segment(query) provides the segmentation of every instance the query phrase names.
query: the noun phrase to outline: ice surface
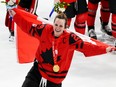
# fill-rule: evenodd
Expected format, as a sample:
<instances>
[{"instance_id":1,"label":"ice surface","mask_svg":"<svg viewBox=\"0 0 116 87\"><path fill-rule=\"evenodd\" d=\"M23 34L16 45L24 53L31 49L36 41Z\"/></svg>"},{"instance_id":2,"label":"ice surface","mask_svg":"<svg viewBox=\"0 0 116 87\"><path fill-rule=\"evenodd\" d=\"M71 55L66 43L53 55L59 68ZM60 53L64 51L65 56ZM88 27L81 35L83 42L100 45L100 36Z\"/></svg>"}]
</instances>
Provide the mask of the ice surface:
<instances>
[{"instance_id":1,"label":"ice surface","mask_svg":"<svg viewBox=\"0 0 116 87\"><path fill-rule=\"evenodd\" d=\"M74 53L74 54L72 63L68 74L66 78L63 82L63 87L116 87L116 55L112 54L106 54L98 56L86 58L81 53L77 52ZM16 52L15 41L13 44L11 41L10 43L8 38L10 34L9 33L8 29L6 28L4 23L5 19L6 11L5 4L1 4L0 2L0 87L21 87L27 73L31 67L32 65L32 63L26 64L19 64L17 61L16 54L17 56ZM51 18L49 18L49 14L51 10L53 7L53 2L49 0L39 0L39 4L38 11L37 10L38 15L44 18L48 18L51 22L52 21L55 14L55 13L53 14ZM100 29L99 16L99 10L98 12L98 16L96 20L96 30L98 33ZM71 26L71 29L73 29L73 23Z\"/></svg>"}]
</instances>

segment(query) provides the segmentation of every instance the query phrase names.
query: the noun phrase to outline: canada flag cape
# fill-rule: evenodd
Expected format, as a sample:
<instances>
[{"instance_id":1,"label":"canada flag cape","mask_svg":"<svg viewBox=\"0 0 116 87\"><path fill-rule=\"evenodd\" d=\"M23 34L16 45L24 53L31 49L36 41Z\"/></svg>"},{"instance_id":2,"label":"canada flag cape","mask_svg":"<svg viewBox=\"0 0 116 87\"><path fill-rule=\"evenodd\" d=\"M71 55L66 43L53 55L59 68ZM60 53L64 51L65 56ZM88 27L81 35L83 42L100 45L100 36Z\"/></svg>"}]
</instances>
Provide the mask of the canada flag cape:
<instances>
[{"instance_id":1,"label":"canada flag cape","mask_svg":"<svg viewBox=\"0 0 116 87\"><path fill-rule=\"evenodd\" d=\"M16 34L16 42L17 54L17 58L19 63L29 63L34 61L36 52L39 45L39 41L35 38L28 35L24 32L22 30L20 27L20 26L17 25ZM16 14L20 14L20 16L24 17L28 19L29 19L29 21L38 24L36 23L40 23L44 22L52 24L52 23L49 22L49 21L42 19L41 19L34 15L27 12L23 11L19 9L14 9L16 13ZM109 45L99 41L91 38L85 35L79 34L81 33L73 32L75 33L85 41L86 41L93 44L97 45L101 45L99 47L101 46L102 48L103 46L107 48L108 46L109 48Z\"/></svg>"},{"instance_id":2,"label":"canada flag cape","mask_svg":"<svg viewBox=\"0 0 116 87\"><path fill-rule=\"evenodd\" d=\"M17 55L17 59L19 63L29 63L34 61L35 57L36 51L39 45L39 42L36 38L32 37L26 33L22 31L23 30L19 27L21 26L15 25L16 31L15 35L16 33L16 45ZM38 21L33 21L37 19L38 18L34 15L31 17L28 16L29 13L24 11L20 9L15 9L15 10L17 14L20 13L21 13L21 15L26 17L27 19L31 20L35 23L41 23Z\"/></svg>"},{"instance_id":3,"label":"canada flag cape","mask_svg":"<svg viewBox=\"0 0 116 87\"><path fill-rule=\"evenodd\" d=\"M24 32L23 32L19 26L17 26L16 37L16 44L17 50L18 62L21 63L26 63L33 62L35 57L35 55L37 48L39 45L39 41L37 39L30 36Z\"/></svg>"}]
</instances>

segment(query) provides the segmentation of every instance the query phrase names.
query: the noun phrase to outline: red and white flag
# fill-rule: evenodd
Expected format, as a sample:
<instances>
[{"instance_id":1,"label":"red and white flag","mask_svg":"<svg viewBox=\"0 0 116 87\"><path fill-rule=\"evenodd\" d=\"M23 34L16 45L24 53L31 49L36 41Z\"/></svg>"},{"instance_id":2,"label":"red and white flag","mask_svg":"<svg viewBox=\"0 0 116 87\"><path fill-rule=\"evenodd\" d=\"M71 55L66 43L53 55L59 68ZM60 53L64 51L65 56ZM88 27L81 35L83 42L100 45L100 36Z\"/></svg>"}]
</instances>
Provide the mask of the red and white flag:
<instances>
[{"instance_id":1,"label":"red and white flag","mask_svg":"<svg viewBox=\"0 0 116 87\"><path fill-rule=\"evenodd\" d=\"M19 63L29 63L34 61L35 57L36 51L39 45L39 40L38 40L35 38L22 31L21 26L20 28L17 24L16 26L16 43L17 57ZM31 15L31 18L30 15L28 14L31 14L20 9L15 9L16 13L19 14L20 14L29 20L35 22L33 23L37 23L39 22L34 20L38 18L34 15Z\"/></svg>"},{"instance_id":2,"label":"red and white flag","mask_svg":"<svg viewBox=\"0 0 116 87\"><path fill-rule=\"evenodd\" d=\"M17 49L17 53L18 57L17 56L19 63L28 63L34 61L35 56L37 48L38 48L39 44L39 40L38 40L35 38L30 36L21 30L24 30L20 28L22 27L20 26L19 28L17 25L17 30L16 37L17 41L16 39L17 44L16 45ZM20 14L20 16L21 16L30 22L36 24L44 22L42 21L46 22L44 20L36 18L38 17L27 12L17 9L15 9L16 14ZM97 49L101 48L102 49L103 47L105 53L105 49L108 47L110 47L109 45L99 41L91 38L85 35L83 35L79 33L77 33L78 36L83 39L83 42L84 40L86 44L89 44L90 43L94 45L92 46L96 45L100 48ZM50 22L48 21L47 21L48 23ZM100 52L98 53L103 53L101 52ZM88 50L89 52L89 49ZM94 52L93 53L94 55Z\"/></svg>"}]
</instances>

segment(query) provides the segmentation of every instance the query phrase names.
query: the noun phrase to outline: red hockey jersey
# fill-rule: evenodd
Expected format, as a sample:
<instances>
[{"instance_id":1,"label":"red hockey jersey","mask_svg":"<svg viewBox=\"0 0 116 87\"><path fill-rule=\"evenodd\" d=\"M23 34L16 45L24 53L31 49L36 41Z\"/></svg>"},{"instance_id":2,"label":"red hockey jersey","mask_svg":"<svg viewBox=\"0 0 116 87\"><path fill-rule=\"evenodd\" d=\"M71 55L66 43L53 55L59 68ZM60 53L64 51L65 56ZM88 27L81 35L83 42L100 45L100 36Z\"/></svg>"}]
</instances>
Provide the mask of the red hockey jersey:
<instances>
[{"instance_id":1,"label":"red hockey jersey","mask_svg":"<svg viewBox=\"0 0 116 87\"><path fill-rule=\"evenodd\" d=\"M55 38L53 35L53 26L49 24L42 24L42 22L38 20L37 20L35 16L29 13L16 9L15 8L16 14L14 17L14 20L21 29L28 34L38 39L40 43L38 47L38 49L36 53L36 59L37 59L39 63L38 64L38 69L43 77L47 79L52 82L57 83L61 83L64 79L65 78L70 66L72 59L72 57L75 49L76 50L81 52L86 56L91 56L98 55L106 53L106 48L109 47L109 46L99 41L92 39L85 40L80 38L81 37L77 36L79 35L72 32L70 32L66 30L64 32L59 38ZM57 43L58 45L58 53L57 60L56 60L60 68L59 72L55 72L53 71L54 61L52 51L52 44L53 38L56 45ZM35 25L37 26L32 26Z\"/></svg>"}]
</instances>

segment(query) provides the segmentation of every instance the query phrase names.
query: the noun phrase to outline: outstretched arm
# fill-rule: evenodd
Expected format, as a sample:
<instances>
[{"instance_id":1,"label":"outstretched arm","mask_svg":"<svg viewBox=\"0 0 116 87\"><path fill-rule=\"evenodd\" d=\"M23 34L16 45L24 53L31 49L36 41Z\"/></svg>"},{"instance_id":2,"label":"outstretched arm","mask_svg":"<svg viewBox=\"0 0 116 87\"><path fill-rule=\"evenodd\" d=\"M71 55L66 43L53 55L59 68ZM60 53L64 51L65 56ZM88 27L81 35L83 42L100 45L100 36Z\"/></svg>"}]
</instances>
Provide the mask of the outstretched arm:
<instances>
[{"instance_id":1,"label":"outstretched arm","mask_svg":"<svg viewBox=\"0 0 116 87\"><path fill-rule=\"evenodd\" d=\"M77 33L74 34L73 32L71 35L72 40L71 38L72 41L70 41L74 43L72 44L75 50L76 49L78 51L82 52L86 57L91 56L93 56L108 53L106 52L111 52L116 50L116 48L112 46L106 44L97 40L91 38L87 36Z\"/></svg>"},{"instance_id":2,"label":"outstretched arm","mask_svg":"<svg viewBox=\"0 0 116 87\"><path fill-rule=\"evenodd\" d=\"M82 48L76 49L78 50L82 52L83 52L86 57L91 56L99 55L103 54L114 51L115 49L116 51L116 48L112 46L108 45L104 43L90 38L90 41L84 41L83 44Z\"/></svg>"}]
</instances>

